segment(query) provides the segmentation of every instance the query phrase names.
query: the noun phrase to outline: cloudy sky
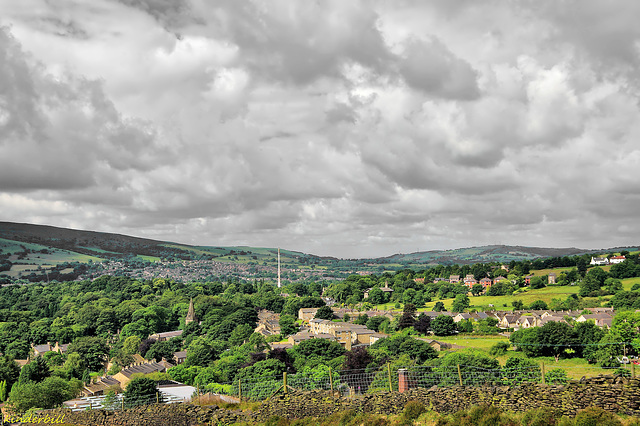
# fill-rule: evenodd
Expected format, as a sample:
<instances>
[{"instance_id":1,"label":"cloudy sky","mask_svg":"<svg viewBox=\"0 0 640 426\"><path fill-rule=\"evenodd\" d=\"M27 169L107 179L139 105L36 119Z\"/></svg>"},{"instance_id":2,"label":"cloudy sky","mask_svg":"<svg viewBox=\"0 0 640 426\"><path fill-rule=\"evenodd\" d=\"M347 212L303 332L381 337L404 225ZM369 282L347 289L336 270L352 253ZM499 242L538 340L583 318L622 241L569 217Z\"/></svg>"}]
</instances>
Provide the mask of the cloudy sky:
<instances>
[{"instance_id":1,"label":"cloudy sky","mask_svg":"<svg viewBox=\"0 0 640 426\"><path fill-rule=\"evenodd\" d=\"M353 258L500 243L535 246L597 248L639 244L640 213L640 3L636 0L489 0L485 1L311 0L0 0L0 219L119 233L194 244L280 247L317 254Z\"/></svg>"}]
</instances>

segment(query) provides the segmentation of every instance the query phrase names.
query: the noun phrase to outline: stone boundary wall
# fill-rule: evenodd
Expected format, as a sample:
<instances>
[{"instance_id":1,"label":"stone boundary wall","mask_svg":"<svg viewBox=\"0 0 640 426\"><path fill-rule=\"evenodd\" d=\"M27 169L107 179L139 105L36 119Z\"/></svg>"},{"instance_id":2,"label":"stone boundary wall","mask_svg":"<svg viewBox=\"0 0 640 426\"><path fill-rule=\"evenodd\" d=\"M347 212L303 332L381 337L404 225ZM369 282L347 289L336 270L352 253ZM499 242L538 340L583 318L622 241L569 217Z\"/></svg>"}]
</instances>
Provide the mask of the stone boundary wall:
<instances>
[{"instance_id":1,"label":"stone boundary wall","mask_svg":"<svg viewBox=\"0 0 640 426\"><path fill-rule=\"evenodd\" d=\"M441 413L450 413L469 408L475 405L494 405L506 411L521 412L537 408L554 409L560 415L575 416L579 410L592 406L597 406L614 413L640 417L640 379L630 379L608 376L600 376L579 381L571 381L565 386L534 384L524 384L512 387L506 386L467 387L463 386L423 388L411 389L406 392L383 392L356 397L344 397L334 396L329 392L320 390L304 392L293 391L286 395L280 394L265 402L254 412L246 412L220 409L216 406L202 407L188 404L154 405L119 411L94 410L81 412L72 412L68 410L56 410L56 414L65 412L65 423L90 426L114 425L123 426L166 424L177 425L218 424L230 424L241 421L263 421L275 415L288 418L317 417L326 417L334 413L348 410L379 414L399 414L408 401L417 400L423 402L428 408Z\"/></svg>"}]
</instances>

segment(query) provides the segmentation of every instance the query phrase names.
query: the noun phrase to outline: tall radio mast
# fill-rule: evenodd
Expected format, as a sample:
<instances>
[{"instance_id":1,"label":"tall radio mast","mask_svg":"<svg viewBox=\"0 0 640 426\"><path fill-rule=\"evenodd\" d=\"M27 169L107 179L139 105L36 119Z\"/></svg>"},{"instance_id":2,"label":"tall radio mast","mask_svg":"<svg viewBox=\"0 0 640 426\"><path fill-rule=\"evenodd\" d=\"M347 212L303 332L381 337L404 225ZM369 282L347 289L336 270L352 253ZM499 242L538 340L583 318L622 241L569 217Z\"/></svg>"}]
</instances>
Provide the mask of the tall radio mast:
<instances>
[{"instance_id":1,"label":"tall radio mast","mask_svg":"<svg viewBox=\"0 0 640 426\"><path fill-rule=\"evenodd\" d=\"M280 259L280 250L278 247L278 261L277 280L277 287L280 288L281 288L281 278Z\"/></svg>"}]
</instances>

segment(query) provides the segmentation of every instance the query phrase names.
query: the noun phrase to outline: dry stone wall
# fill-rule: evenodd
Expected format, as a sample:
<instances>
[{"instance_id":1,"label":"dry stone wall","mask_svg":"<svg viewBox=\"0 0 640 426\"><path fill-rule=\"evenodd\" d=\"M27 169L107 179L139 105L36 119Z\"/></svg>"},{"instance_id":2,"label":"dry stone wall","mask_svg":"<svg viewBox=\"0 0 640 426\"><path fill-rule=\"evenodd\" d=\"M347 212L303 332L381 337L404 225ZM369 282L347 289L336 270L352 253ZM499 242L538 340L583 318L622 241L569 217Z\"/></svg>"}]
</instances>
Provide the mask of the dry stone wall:
<instances>
[{"instance_id":1,"label":"dry stone wall","mask_svg":"<svg viewBox=\"0 0 640 426\"><path fill-rule=\"evenodd\" d=\"M520 412L542 407L555 410L562 415L575 416L579 410L592 406L596 406L615 413L640 417L640 379L628 379L620 377L602 376L579 381L573 381L563 386L551 386L539 384L526 384L512 387L506 386L467 387L459 386L442 388L436 387L411 389L407 392L383 392L357 397L338 397L326 391L290 392L286 395L280 394L265 402L255 411L224 410L214 406L202 407L188 404L156 405L118 411L96 410L72 413L65 410L65 421L72 424L92 426L112 425L121 426L141 426L161 424L168 425L231 424L242 421L263 421L273 416L291 418L314 417L324 417L347 410L379 414L399 414L408 401L416 400L421 401L429 408L441 413L450 413L468 408L475 405L493 405L507 411Z\"/></svg>"}]
</instances>

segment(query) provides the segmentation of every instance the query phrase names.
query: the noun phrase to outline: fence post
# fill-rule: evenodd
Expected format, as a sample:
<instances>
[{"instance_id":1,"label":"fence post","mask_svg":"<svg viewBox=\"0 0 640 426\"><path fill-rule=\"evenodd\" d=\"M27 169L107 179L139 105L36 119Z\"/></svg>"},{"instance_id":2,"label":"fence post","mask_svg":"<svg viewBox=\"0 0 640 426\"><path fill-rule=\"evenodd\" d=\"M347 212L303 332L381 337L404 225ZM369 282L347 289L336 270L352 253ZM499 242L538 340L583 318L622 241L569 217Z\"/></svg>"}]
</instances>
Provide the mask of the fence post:
<instances>
[{"instance_id":1,"label":"fence post","mask_svg":"<svg viewBox=\"0 0 640 426\"><path fill-rule=\"evenodd\" d=\"M333 397L334 388L333 383L332 371L331 367L329 367L329 371L330 387L331 393Z\"/></svg>"},{"instance_id":2,"label":"fence post","mask_svg":"<svg viewBox=\"0 0 640 426\"><path fill-rule=\"evenodd\" d=\"M389 391L391 392L393 391L392 382L391 372L390 367L390 363L387 363L388 376L389 386Z\"/></svg>"},{"instance_id":3,"label":"fence post","mask_svg":"<svg viewBox=\"0 0 640 426\"><path fill-rule=\"evenodd\" d=\"M543 386L544 385L546 384L546 380L545 375L546 375L545 370L545 365L543 361L541 364L542 382Z\"/></svg>"},{"instance_id":4,"label":"fence post","mask_svg":"<svg viewBox=\"0 0 640 426\"><path fill-rule=\"evenodd\" d=\"M635 365L632 361L631 366L632 379L633 377L635 380L636 376Z\"/></svg>"},{"instance_id":5,"label":"fence post","mask_svg":"<svg viewBox=\"0 0 640 426\"><path fill-rule=\"evenodd\" d=\"M156 392L156 402L158 405L159 401L159 394L160 393Z\"/></svg>"},{"instance_id":6,"label":"fence post","mask_svg":"<svg viewBox=\"0 0 640 426\"><path fill-rule=\"evenodd\" d=\"M288 393L287 384L287 371L283 372L283 388L284 394L286 394Z\"/></svg>"},{"instance_id":7,"label":"fence post","mask_svg":"<svg viewBox=\"0 0 640 426\"><path fill-rule=\"evenodd\" d=\"M242 394L241 379L238 379L238 383L239 397L240 401L242 401Z\"/></svg>"},{"instance_id":8,"label":"fence post","mask_svg":"<svg viewBox=\"0 0 640 426\"><path fill-rule=\"evenodd\" d=\"M459 379L459 385L462 386L463 386L463 382L461 372L460 366L461 365L457 364L457 368Z\"/></svg>"},{"instance_id":9,"label":"fence post","mask_svg":"<svg viewBox=\"0 0 640 426\"><path fill-rule=\"evenodd\" d=\"M122 396L121 399L121 409L124 410L124 396Z\"/></svg>"}]
</instances>

